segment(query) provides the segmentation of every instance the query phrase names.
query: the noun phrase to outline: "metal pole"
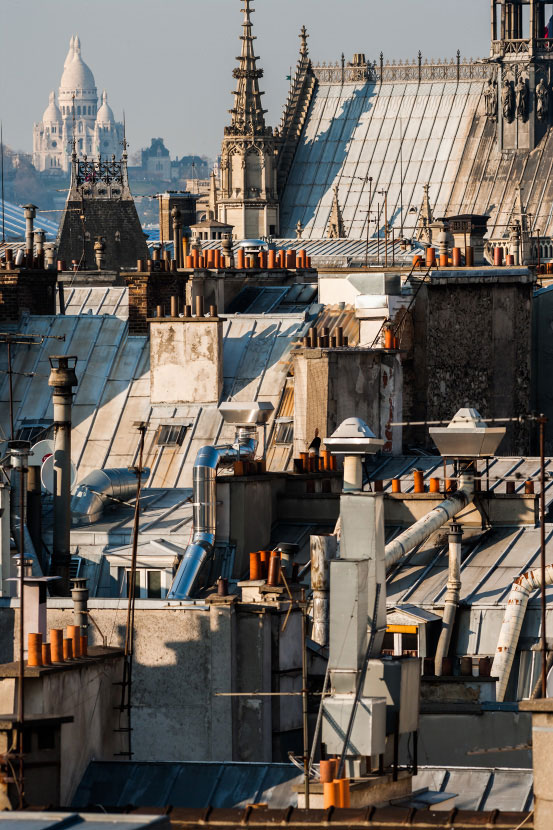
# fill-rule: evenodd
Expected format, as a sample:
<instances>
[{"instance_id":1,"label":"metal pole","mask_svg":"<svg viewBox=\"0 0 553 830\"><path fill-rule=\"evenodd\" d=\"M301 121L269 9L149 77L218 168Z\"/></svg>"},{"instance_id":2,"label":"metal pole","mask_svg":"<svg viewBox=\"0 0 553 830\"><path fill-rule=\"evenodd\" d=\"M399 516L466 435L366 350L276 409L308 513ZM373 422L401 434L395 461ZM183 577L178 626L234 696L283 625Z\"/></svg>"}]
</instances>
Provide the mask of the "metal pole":
<instances>
[{"instance_id":1,"label":"metal pole","mask_svg":"<svg viewBox=\"0 0 553 830\"><path fill-rule=\"evenodd\" d=\"M23 736L25 712L24 707L24 594L24 576L25 572L24 557L24 498L25 476L25 467L21 465L20 472L20 537L19 541L20 569L19 577L20 601L19 630L20 628L19 645L19 668L18 691L18 744L19 766L19 807L22 808L24 803L24 777L23 754Z\"/></svg>"},{"instance_id":2,"label":"metal pole","mask_svg":"<svg viewBox=\"0 0 553 830\"><path fill-rule=\"evenodd\" d=\"M19 647L17 705L17 720L16 724L17 738L18 779L17 783L19 794L19 809L24 807L24 775L23 752L24 746L23 737L25 718L24 695L24 672L25 668L24 657L25 636L24 623L24 607L25 545L24 541L25 513L25 497L27 464L30 442L26 441L10 441L8 447L11 452L12 466L15 471L19 471L19 486L20 490L19 519L20 524L19 543Z\"/></svg>"},{"instance_id":3,"label":"metal pole","mask_svg":"<svg viewBox=\"0 0 553 830\"><path fill-rule=\"evenodd\" d=\"M387 191L384 191L384 198L385 220L385 267L388 268L388 222L387 215L388 217L387 210Z\"/></svg>"},{"instance_id":4,"label":"metal pole","mask_svg":"<svg viewBox=\"0 0 553 830\"><path fill-rule=\"evenodd\" d=\"M302 701L303 719L303 751L304 771L305 805L306 810L310 808L309 756L308 708L307 671L307 628L306 617L307 613L305 593L305 589L302 589L300 606L302 615Z\"/></svg>"},{"instance_id":5,"label":"metal pole","mask_svg":"<svg viewBox=\"0 0 553 830\"><path fill-rule=\"evenodd\" d=\"M380 265L380 222L381 208L380 203L377 203L377 255L378 265Z\"/></svg>"},{"instance_id":6,"label":"metal pole","mask_svg":"<svg viewBox=\"0 0 553 830\"><path fill-rule=\"evenodd\" d=\"M140 435L139 459L137 473L138 479L133 524L132 552L130 578L128 584L129 600L128 604L124 653L125 657L123 685L123 694L127 693L126 710L127 708L128 759L132 760L132 734L131 711L132 675L132 666L134 635L135 589L140 509L140 500L142 480L144 443L146 428L146 424L142 423L138 427Z\"/></svg>"},{"instance_id":7,"label":"metal pole","mask_svg":"<svg viewBox=\"0 0 553 830\"><path fill-rule=\"evenodd\" d=\"M10 439L14 441L14 424L13 401L13 391L12 368L12 363L11 342L9 338L7 341L8 369L9 391L9 403L10 425Z\"/></svg>"},{"instance_id":8,"label":"metal pole","mask_svg":"<svg viewBox=\"0 0 553 830\"><path fill-rule=\"evenodd\" d=\"M2 213L2 242L5 242L5 212L4 189L4 156L3 133L3 126L0 122L0 154L1 176L1 191Z\"/></svg>"},{"instance_id":9,"label":"metal pole","mask_svg":"<svg viewBox=\"0 0 553 830\"><path fill-rule=\"evenodd\" d=\"M402 120L400 117L400 228L401 240L403 240L404 234L403 209L403 162L402 153L403 137Z\"/></svg>"},{"instance_id":10,"label":"metal pole","mask_svg":"<svg viewBox=\"0 0 553 830\"><path fill-rule=\"evenodd\" d=\"M542 696L544 700L547 696L547 650L546 627L546 580L545 576L546 568L545 514L545 428L546 418L542 413L539 417L540 468L540 554L541 576L541 636L542 658L541 676Z\"/></svg>"}]
</instances>

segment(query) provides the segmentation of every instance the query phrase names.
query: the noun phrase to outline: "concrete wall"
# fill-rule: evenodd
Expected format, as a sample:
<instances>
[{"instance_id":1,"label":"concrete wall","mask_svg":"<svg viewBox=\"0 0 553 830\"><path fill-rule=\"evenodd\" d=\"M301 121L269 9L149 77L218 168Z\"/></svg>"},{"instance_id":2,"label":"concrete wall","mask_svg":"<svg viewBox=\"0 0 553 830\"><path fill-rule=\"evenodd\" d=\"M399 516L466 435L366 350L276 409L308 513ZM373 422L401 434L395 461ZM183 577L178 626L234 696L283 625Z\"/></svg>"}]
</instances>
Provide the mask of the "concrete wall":
<instances>
[{"instance_id":1,"label":"concrete wall","mask_svg":"<svg viewBox=\"0 0 553 830\"><path fill-rule=\"evenodd\" d=\"M64 669L43 672L37 676L25 678L25 714L53 714L73 717L73 722L62 725L61 749L60 803L68 806L90 760L95 759L112 760L114 755L120 748L120 734L113 732L118 725L118 714L114 708L120 703L120 686L113 685L122 677L122 656L119 652L113 655L103 656L85 663L74 664ZM0 681L0 711L16 712L17 684L15 678L3 677Z\"/></svg>"},{"instance_id":2,"label":"concrete wall","mask_svg":"<svg viewBox=\"0 0 553 830\"><path fill-rule=\"evenodd\" d=\"M535 293L533 305L533 360L532 383L532 400L535 410L546 415L548 420L545 426L545 455L553 455L553 386L550 381L553 374L553 286L549 286ZM537 444L533 443L533 452L537 452Z\"/></svg>"},{"instance_id":3,"label":"concrete wall","mask_svg":"<svg viewBox=\"0 0 553 830\"><path fill-rule=\"evenodd\" d=\"M406 368L405 384L411 387L411 396L405 412L406 420L450 420L457 410L468 405L476 407L484 418L517 416L528 413L531 408L531 306L533 279L524 268L514 277L489 269L465 277L437 272L428 284L422 286L416 300L414 314L415 337L412 364ZM508 424L506 436L498 450L503 455L526 455L529 451L529 429L526 425ZM433 446L426 428L411 428L408 439L429 447Z\"/></svg>"},{"instance_id":4,"label":"concrete wall","mask_svg":"<svg viewBox=\"0 0 553 830\"><path fill-rule=\"evenodd\" d=\"M229 601L168 606L160 601L136 600L132 708L134 760L169 761L209 761L226 760L271 761L273 753L273 733L292 732L301 727L301 709L293 698L284 699L286 718L275 711L272 697L231 697L228 692L279 691L281 682L286 685L291 677L301 680L299 611L292 613L284 635L280 630L289 605L248 606ZM125 633L126 601L93 599L89 604L91 616L111 647L123 646ZM4 601L0 605L0 660L9 662L17 652L18 625L13 613L18 600ZM50 600L48 611L48 629L74 623L72 605L67 599ZM56 713L67 692L61 689L48 698ZM91 644L101 645L102 641L95 626L91 624L89 632ZM124 734L118 745L123 748Z\"/></svg>"},{"instance_id":5,"label":"concrete wall","mask_svg":"<svg viewBox=\"0 0 553 830\"><path fill-rule=\"evenodd\" d=\"M318 427L322 440L331 435L340 423L348 417L356 416L362 418L378 436L386 439L385 452L401 453L401 428L391 428L390 423L402 420L402 366L397 353L365 349L316 349L299 350L294 356L295 389L294 394L294 456L307 449Z\"/></svg>"},{"instance_id":6,"label":"concrete wall","mask_svg":"<svg viewBox=\"0 0 553 830\"><path fill-rule=\"evenodd\" d=\"M152 404L211 403L218 403L222 392L223 373L222 323L219 319L197 318L187 320L166 318L150 322L150 398Z\"/></svg>"},{"instance_id":7,"label":"concrete wall","mask_svg":"<svg viewBox=\"0 0 553 830\"><path fill-rule=\"evenodd\" d=\"M468 756L469 751L511 746L521 746L531 743L531 721L530 714L508 710L498 711L476 711L472 713L459 714L448 712L432 714L421 714L419 724L418 762L422 765L443 766L447 768L459 766L505 767L526 768L531 767L531 750L491 752ZM405 763L413 754L406 737L400 740L400 762Z\"/></svg>"},{"instance_id":8,"label":"concrete wall","mask_svg":"<svg viewBox=\"0 0 553 830\"><path fill-rule=\"evenodd\" d=\"M222 476L217 483L218 501L222 502L218 510L217 519L217 540L227 542L236 546L234 569L234 573L238 578L247 573L249 566L249 553L264 548L269 544L272 526L276 522L278 514L278 496L285 491L286 483L285 476L263 476L233 477L227 481Z\"/></svg>"}]
</instances>

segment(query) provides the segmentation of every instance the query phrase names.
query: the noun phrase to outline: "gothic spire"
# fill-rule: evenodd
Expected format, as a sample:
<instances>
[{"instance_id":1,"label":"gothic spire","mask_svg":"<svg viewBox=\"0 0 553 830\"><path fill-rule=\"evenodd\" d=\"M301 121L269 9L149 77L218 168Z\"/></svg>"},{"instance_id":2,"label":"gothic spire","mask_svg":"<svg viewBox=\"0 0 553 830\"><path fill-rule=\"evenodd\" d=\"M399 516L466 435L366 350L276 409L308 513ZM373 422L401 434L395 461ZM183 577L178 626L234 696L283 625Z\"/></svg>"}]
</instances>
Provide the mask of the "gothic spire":
<instances>
[{"instance_id":1,"label":"gothic spire","mask_svg":"<svg viewBox=\"0 0 553 830\"><path fill-rule=\"evenodd\" d=\"M256 38L252 34L251 13L255 10L250 7L251 0L242 0L243 4L244 19L242 24L243 32L241 36L242 43L241 56L237 58L239 65L233 70L233 75L237 80L234 108L230 111L232 116L231 126L238 133L262 134L266 131L263 109L261 103L261 93L259 89L259 80L263 75L263 70L257 68L257 58L254 53L253 42Z\"/></svg>"},{"instance_id":2,"label":"gothic spire","mask_svg":"<svg viewBox=\"0 0 553 830\"><path fill-rule=\"evenodd\" d=\"M303 25L299 36L301 41L300 52L301 57L307 57L309 53L308 48L307 39L309 38L309 34L307 32L305 25Z\"/></svg>"},{"instance_id":3,"label":"gothic spire","mask_svg":"<svg viewBox=\"0 0 553 830\"><path fill-rule=\"evenodd\" d=\"M338 187L334 186L334 195L328 224L327 237L330 239L339 239L346 238L347 234L346 233L341 210L338 198Z\"/></svg>"}]
</instances>

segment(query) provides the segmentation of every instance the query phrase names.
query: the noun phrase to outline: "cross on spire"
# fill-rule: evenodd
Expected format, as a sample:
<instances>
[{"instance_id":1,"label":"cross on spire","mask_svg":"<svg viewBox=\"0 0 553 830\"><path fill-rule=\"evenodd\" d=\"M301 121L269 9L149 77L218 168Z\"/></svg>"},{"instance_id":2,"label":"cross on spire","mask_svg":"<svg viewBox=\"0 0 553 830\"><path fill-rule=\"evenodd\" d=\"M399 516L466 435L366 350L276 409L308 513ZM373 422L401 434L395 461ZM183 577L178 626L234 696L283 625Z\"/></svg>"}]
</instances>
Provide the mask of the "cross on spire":
<instances>
[{"instance_id":1,"label":"cross on spire","mask_svg":"<svg viewBox=\"0 0 553 830\"><path fill-rule=\"evenodd\" d=\"M253 42L256 38L252 33L251 15L254 11L250 5L250 0L242 0L244 17L242 25L243 32L241 36L242 44L241 55L237 58L239 65L233 70L233 76L237 81L234 106L231 111L232 119L232 127L239 133L251 133L255 134L266 133L264 115L266 111L261 107L261 93L259 89L259 80L263 75L263 70L257 68L257 58L254 53Z\"/></svg>"}]
</instances>

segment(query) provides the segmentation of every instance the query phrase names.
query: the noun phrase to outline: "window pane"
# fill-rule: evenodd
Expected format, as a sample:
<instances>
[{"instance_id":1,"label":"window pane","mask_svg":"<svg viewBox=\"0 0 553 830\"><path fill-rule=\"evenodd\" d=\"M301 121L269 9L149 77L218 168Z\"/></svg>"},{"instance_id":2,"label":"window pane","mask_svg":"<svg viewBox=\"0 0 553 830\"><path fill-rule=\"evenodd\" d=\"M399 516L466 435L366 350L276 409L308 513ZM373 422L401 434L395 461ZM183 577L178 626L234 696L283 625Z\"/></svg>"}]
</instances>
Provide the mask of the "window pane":
<instances>
[{"instance_id":1,"label":"window pane","mask_svg":"<svg viewBox=\"0 0 553 830\"><path fill-rule=\"evenodd\" d=\"M147 576L147 594L148 598L161 598L161 571L148 571Z\"/></svg>"},{"instance_id":2,"label":"window pane","mask_svg":"<svg viewBox=\"0 0 553 830\"><path fill-rule=\"evenodd\" d=\"M134 598L140 598L140 571L136 569L135 575ZM129 595L129 586L131 578L131 571L127 569L126 574L126 580L127 598Z\"/></svg>"}]
</instances>

